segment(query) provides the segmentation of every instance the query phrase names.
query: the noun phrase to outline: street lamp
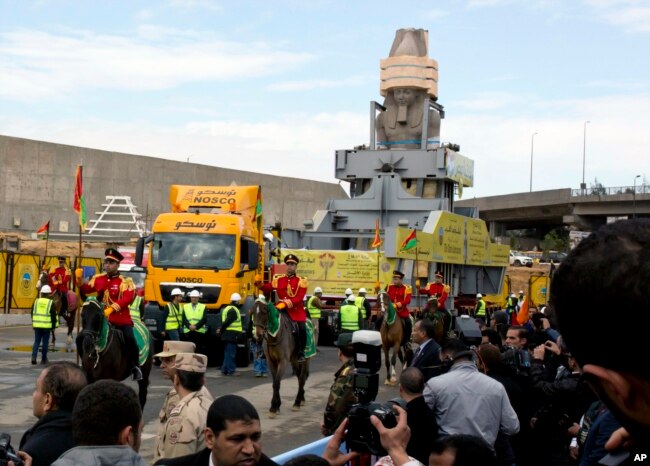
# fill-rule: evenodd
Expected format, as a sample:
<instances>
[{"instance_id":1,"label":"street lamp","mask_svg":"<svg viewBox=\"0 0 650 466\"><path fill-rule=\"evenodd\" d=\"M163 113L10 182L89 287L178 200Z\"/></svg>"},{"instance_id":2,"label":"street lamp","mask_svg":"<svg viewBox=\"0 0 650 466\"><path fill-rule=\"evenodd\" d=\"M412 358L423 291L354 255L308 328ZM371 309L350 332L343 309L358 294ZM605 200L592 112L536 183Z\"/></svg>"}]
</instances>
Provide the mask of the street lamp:
<instances>
[{"instance_id":1,"label":"street lamp","mask_svg":"<svg viewBox=\"0 0 650 466\"><path fill-rule=\"evenodd\" d=\"M586 144L586 130L587 124L591 122L590 121L586 121L584 122L583 133L583 164L582 179L581 188L582 190L586 189L585 178L585 166Z\"/></svg>"},{"instance_id":2,"label":"street lamp","mask_svg":"<svg viewBox=\"0 0 650 466\"><path fill-rule=\"evenodd\" d=\"M530 175L530 192L532 192L532 188L533 170L533 164L534 144L534 136L538 134L537 132L536 132L532 134L531 139L531 156Z\"/></svg>"},{"instance_id":3,"label":"street lamp","mask_svg":"<svg viewBox=\"0 0 650 466\"><path fill-rule=\"evenodd\" d=\"M633 218L636 218L636 180L642 176L640 175L636 175L634 179L633 196Z\"/></svg>"}]
</instances>

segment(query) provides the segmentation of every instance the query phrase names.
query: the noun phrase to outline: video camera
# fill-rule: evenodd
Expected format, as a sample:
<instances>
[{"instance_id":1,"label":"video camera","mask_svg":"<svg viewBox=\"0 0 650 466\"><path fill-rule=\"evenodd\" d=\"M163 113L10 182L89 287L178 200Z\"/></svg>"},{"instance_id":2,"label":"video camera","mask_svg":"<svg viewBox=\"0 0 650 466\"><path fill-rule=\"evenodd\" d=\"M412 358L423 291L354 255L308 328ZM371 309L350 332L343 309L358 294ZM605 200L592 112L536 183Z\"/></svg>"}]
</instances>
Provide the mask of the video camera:
<instances>
[{"instance_id":1,"label":"video camera","mask_svg":"<svg viewBox=\"0 0 650 466\"><path fill-rule=\"evenodd\" d=\"M528 375L531 364L531 357L529 351L509 346L503 346L502 359L503 363L511 367L515 371L517 375Z\"/></svg>"},{"instance_id":2,"label":"video camera","mask_svg":"<svg viewBox=\"0 0 650 466\"><path fill-rule=\"evenodd\" d=\"M24 464L21 458L17 456L15 451L11 444L11 436L6 433L0 433L0 466L7 466L9 461L13 461L15 466L23 466Z\"/></svg>"},{"instance_id":3,"label":"video camera","mask_svg":"<svg viewBox=\"0 0 650 466\"><path fill-rule=\"evenodd\" d=\"M397 426L397 419L392 407L392 403L381 404L374 402L378 392L379 382L379 371L381 367L381 337L378 331L360 330L353 333L352 343L354 350L354 359L355 373L353 383L353 388L359 402L353 405L350 410L348 416L349 421L346 442L348 448L353 451L360 452L368 452L377 456L385 456L386 452L381 444L378 431L370 422L370 415L376 415L387 429Z\"/></svg>"}]
</instances>

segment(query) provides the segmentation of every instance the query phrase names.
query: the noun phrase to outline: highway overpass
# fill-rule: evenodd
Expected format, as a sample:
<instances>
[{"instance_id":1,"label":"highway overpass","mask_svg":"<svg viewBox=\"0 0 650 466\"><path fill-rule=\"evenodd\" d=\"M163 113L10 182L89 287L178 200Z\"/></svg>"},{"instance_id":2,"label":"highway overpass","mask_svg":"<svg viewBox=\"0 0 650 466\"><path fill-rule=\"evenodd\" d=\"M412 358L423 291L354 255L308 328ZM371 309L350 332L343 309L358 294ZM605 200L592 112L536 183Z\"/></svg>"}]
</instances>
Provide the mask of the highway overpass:
<instances>
[{"instance_id":1,"label":"highway overpass","mask_svg":"<svg viewBox=\"0 0 650 466\"><path fill-rule=\"evenodd\" d=\"M480 218L486 221L491 234L495 236L503 236L505 230L528 229L535 228L542 231L547 231L557 227L568 226L580 230L592 230L600 225L607 223L608 219L620 217L650 217L650 185L640 185L635 187L592 188L583 190L570 188L522 193L458 200L454 204L455 209L477 209Z\"/></svg>"}]
</instances>

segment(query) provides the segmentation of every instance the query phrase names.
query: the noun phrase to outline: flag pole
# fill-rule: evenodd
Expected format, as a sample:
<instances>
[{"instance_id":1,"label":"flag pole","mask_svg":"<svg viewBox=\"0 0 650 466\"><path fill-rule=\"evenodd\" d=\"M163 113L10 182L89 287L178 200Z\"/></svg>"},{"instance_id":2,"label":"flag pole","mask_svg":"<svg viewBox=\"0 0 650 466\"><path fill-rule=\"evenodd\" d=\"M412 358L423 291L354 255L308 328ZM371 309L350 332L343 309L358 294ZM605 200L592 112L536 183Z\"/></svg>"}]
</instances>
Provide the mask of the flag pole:
<instances>
[{"instance_id":1,"label":"flag pole","mask_svg":"<svg viewBox=\"0 0 650 466\"><path fill-rule=\"evenodd\" d=\"M45 249L43 261L43 265L45 265L47 258L48 248L49 238L50 220L48 220L46 234L45 241L46 241L45 245Z\"/></svg>"},{"instance_id":2,"label":"flag pole","mask_svg":"<svg viewBox=\"0 0 650 466\"><path fill-rule=\"evenodd\" d=\"M415 276L416 296L416 300L417 304L416 309L418 317L421 313L420 301L419 292L419 266L418 253L419 245L417 239L417 223L415 229L414 227L416 241L415 252Z\"/></svg>"},{"instance_id":3,"label":"flag pole","mask_svg":"<svg viewBox=\"0 0 650 466\"><path fill-rule=\"evenodd\" d=\"M82 237L84 226L83 227L82 214L83 204L80 202L79 207L80 209L78 213L79 217L79 226L78 247L77 266L75 272L75 282L77 282L78 307L74 317L78 336L80 332L80 309L82 304L81 295L81 289L78 283L83 281L82 260ZM75 201L73 205L77 206L77 195L82 196L82 191L78 192L80 180L77 179L77 174L75 174ZM78 167L79 174L79 178L82 178L82 165L81 161ZM80 363L80 356L78 350L76 353L76 359L78 366ZM77 270L81 270L81 277L77 278Z\"/></svg>"}]
</instances>

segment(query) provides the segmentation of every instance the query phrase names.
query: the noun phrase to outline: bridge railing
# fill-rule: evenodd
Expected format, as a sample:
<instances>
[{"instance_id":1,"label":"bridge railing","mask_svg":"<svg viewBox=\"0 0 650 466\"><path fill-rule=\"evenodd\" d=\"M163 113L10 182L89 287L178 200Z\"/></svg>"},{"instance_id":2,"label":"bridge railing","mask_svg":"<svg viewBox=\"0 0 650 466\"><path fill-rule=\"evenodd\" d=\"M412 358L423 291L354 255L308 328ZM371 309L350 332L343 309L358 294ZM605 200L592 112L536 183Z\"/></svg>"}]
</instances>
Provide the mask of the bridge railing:
<instances>
[{"instance_id":1,"label":"bridge railing","mask_svg":"<svg viewBox=\"0 0 650 466\"><path fill-rule=\"evenodd\" d=\"M572 189L570 194L574 197L585 196L602 196L628 194L646 194L650 193L650 185L638 185L636 186L610 187L599 186L582 189Z\"/></svg>"}]
</instances>

